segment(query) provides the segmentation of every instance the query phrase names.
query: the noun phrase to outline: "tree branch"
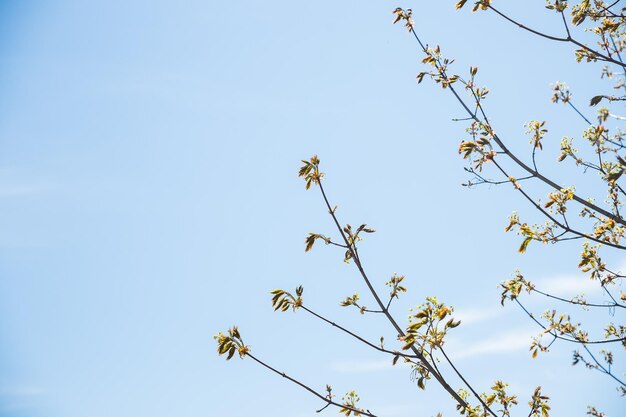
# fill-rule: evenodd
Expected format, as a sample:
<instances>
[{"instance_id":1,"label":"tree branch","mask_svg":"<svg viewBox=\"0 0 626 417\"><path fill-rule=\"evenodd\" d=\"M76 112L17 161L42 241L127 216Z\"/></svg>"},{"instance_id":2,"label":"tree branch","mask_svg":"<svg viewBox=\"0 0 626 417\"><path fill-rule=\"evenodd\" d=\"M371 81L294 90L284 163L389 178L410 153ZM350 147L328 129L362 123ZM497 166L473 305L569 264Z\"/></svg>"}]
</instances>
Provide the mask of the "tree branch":
<instances>
[{"instance_id":1,"label":"tree branch","mask_svg":"<svg viewBox=\"0 0 626 417\"><path fill-rule=\"evenodd\" d=\"M396 351L392 351L382 348L382 347L370 342L362 337L343 327L302 305L303 306L299 307L306 311L310 314L320 319L330 325L337 328L343 332L355 338L366 345L381 352L409 359L418 358L416 355L409 355Z\"/></svg>"},{"instance_id":2,"label":"tree branch","mask_svg":"<svg viewBox=\"0 0 626 417\"><path fill-rule=\"evenodd\" d=\"M501 12L497 9L490 5L487 7L506 20L522 29L541 37L551 40L561 42L567 42L572 43L592 54L598 59L615 64L622 67L626 67L626 64L601 53L583 44L570 36L568 31L568 37L560 37L549 35L533 29L520 23Z\"/></svg>"},{"instance_id":3,"label":"tree branch","mask_svg":"<svg viewBox=\"0 0 626 417\"><path fill-rule=\"evenodd\" d=\"M350 253L360 274L378 305L388 320L397 332L400 337L404 337L405 333L393 317L389 312L376 291L364 270L357 252L354 245L349 242L347 237L341 226L324 190L321 180L317 182L325 203L326 207L345 243L349 248ZM468 407L467 403L446 381L418 349L412 346L411 349L424 367L454 399L463 409ZM489 408L485 409L494 417L498 416Z\"/></svg>"},{"instance_id":4,"label":"tree branch","mask_svg":"<svg viewBox=\"0 0 626 417\"><path fill-rule=\"evenodd\" d=\"M508 149L498 135L494 131L493 139L507 156L513 160L517 165L531 175L539 179L543 182L556 190L562 190L564 187L546 177L527 165ZM572 199L580 204L605 216L626 227L626 221L622 218L574 194ZM460 96L452 84L449 84L448 87L458 101L466 111L471 118L479 123L483 123L469 108L465 102ZM410 31L418 42L424 53L429 53L426 47L422 42L412 26ZM486 123L490 125L487 117L482 107L479 103L478 107ZM437 61L437 67L441 69L441 64ZM448 79L447 75L442 71L444 77ZM610 243L602 242L610 246L612 246ZM617 247L621 249L626 249L618 245Z\"/></svg>"},{"instance_id":5,"label":"tree branch","mask_svg":"<svg viewBox=\"0 0 626 417\"><path fill-rule=\"evenodd\" d=\"M614 307L626 308L626 305L619 304L614 299L612 304L599 304L583 302L574 300L570 300L549 294L539 290L533 287L531 290L532 291L547 297L554 299L571 304L584 306L587 307L616 308Z\"/></svg>"},{"instance_id":6,"label":"tree branch","mask_svg":"<svg viewBox=\"0 0 626 417\"><path fill-rule=\"evenodd\" d=\"M568 342L580 344L584 345L589 344L606 344L610 343L623 342L626 338L621 338L604 340L586 341L582 341L572 338L561 336L553 330L548 329L545 325L535 318L533 314L527 310L517 297L513 299L516 301L516 302L529 317L537 324L548 334L560 340L563 340Z\"/></svg>"},{"instance_id":7,"label":"tree branch","mask_svg":"<svg viewBox=\"0 0 626 417\"><path fill-rule=\"evenodd\" d=\"M261 365L273 372L279 375L306 390L315 396L319 398L327 403L336 407L348 409L355 413L359 413L365 416L371 417L375 417L377 416L369 412L364 411L353 408L344 404L337 403L330 398L319 393L308 386L289 376L285 373L277 370L249 353L246 354L246 355Z\"/></svg>"}]
</instances>

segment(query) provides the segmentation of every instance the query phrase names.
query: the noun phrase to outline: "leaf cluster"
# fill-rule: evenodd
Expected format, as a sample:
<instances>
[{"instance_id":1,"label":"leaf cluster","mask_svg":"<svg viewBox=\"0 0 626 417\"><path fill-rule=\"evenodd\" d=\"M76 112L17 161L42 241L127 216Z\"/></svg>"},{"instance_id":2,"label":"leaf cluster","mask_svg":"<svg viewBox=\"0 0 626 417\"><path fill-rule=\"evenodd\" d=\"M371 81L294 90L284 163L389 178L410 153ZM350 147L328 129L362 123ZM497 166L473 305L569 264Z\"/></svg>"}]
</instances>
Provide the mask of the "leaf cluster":
<instances>
[{"instance_id":1,"label":"leaf cluster","mask_svg":"<svg viewBox=\"0 0 626 417\"><path fill-rule=\"evenodd\" d=\"M298 286L295 291L295 296L288 292L284 290L280 289L276 289L271 292L272 296L272 305L275 311L281 310L279 311L285 312L291 308L294 312L303 305L302 295L303 293L303 286Z\"/></svg>"},{"instance_id":2,"label":"leaf cluster","mask_svg":"<svg viewBox=\"0 0 626 417\"><path fill-rule=\"evenodd\" d=\"M226 354L226 360L230 360L237 352L242 359L250 352L250 347L245 345L242 339L239 331L237 327L235 326L228 330L226 335L219 331L214 337L217 343L217 351L220 356Z\"/></svg>"},{"instance_id":3,"label":"leaf cluster","mask_svg":"<svg viewBox=\"0 0 626 417\"><path fill-rule=\"evenodd\" d=\"M319 171L319 158L315 155L308 160L303 160L301 161L303 164L299 170L299 176L304 178L306 185L306 189L310 188L311 184L319 184L320 180L323 178L324 174Z\"/></svg>"}]
</instances>

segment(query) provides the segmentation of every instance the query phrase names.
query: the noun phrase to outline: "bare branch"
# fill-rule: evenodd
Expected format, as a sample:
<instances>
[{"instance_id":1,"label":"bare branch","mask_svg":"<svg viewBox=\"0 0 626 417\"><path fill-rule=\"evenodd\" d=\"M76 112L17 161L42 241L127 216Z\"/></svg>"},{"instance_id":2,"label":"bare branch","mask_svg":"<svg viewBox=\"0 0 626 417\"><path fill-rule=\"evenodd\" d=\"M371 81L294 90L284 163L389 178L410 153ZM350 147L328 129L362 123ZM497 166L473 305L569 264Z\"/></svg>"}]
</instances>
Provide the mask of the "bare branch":
<instances>
[{"instance_id":1,"label":"bare branch","mask_svg":"<svg viewBox=\"0 0 626 417\"><path fill-rule=\"evenodd\" d=\"M551 40L561 42L567 42L572 43L583 49L593 55L597 59L612 63L622 67L626 67L626 64L601 53L583 44L570 36L569 31L567 37L560 37L549 35L533 29L520 23L490 5L487 7L506 20L527 31L541 37Z\"/></svg>"},{"instance_id":2,"label":"bare branch","mask_svg":"<svg viewBox=\"0 0 626 417\"><path fill-rule=\"evenodd\" d=\"M370 417L377 417L374 414L361 410L353 408L345 404L341 404L334 401L330 398L319 393L308 386L295 379L291 377L285 373L278 370L269 365L249 353L245 356L247 356L266 368L308 391L309 392L327 403L327 405L332 405L339 408L345 408L350 410L358 415L359 414Z\"/></svg>"}]
</instances>

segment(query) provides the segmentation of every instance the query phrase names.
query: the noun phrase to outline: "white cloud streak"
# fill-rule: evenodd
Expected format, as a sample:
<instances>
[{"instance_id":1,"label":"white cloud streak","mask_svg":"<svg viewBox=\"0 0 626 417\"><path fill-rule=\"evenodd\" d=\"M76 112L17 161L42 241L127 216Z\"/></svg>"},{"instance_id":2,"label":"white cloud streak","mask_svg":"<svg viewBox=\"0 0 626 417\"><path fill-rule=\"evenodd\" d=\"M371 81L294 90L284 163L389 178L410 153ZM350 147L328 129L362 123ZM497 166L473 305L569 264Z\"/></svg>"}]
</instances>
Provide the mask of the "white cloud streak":
<instances>
[{"instance_id":1,"label":"white cloud streak","mask_svg":"<svg viewBox=\"0 0 626 417\"><path fill-rule=\"evenodd\" d=\"M537 329L531 329L526 328L519 329L505 333L498 334L482 340L476 343L470 343L460 346L460 343L451 344L452 348L449 350L448 354L451 358L456 360L492 354L501 354L516 351L527 350L531 340L531 337L537 335Z\"/></svg>"},{"instance_id":2,"label":"white cloud streak","mask_svg":"<svg viewBox=\"0 0 626 417\"><path fill-rule=\"evenodd\" d=\"M339 361L331 363L330 368L336 372L349 374L354 373L366 373L384 371L392 370L395 367L391 364L391 360L367 360L357 361L351 360L353 361Z\"/></svg>"},{"instance_id":3,"label":"white cloud streak","mask_svg":"<svg viewBox=\"0 0 626 417\"><path fill-rule=\"evenodd\" d=\"M528 350L532 337L539 335L540 329L535 327L526 327L504 333L493 335L474 343L466 343L453 339L448 341L447 353L452 359L459 360L474 357ZM582 294L591 295L600 295L602 291L597 282L590 280L586 275L564 275L532 280L539 290L555 295L567 298ZM478 308L470 307L457 309L454 314L455 318L461 320L462 325L472 325L497 321L504 315L511 313L514 309L504 309L499 306ZM346 374L369 373L386 371L403 368L399 366L392 366L390 360L349 360L333 362L330 366L333 371ZM626 261L621 269L626 272ZM532 298L538 301L539 296Z\"/></svg>"},{"instance_id":4,"label":"white cloud streak","mask_svg":"<svg viewBox=\"0 0 626 417\"><path fill-rule=\"evenodd\" d=\"M463 343L459 340L452 339L445 345L448 346L447 352L451 359L458 360L494 354L504 354L517 351L523 351L528 349L532 337L538 335L538 329L534 328L523 328L514 330L504 333L497 334L481 340L475 343ZM339 361L331 363L330 367L333 371L346 374L367 373L386 371L404 368L400 362L394 367L389 360L369 360L357 361L354 360L350 361Z\"/></svg>"},{"instance_id":5,"label":"white cloud streak","mask_svg":"<svg viewBox=\"0 0 626 417\"><path fill-rule=\"evenodd\" d=\"M460 320L463 325L467 325L474 324L490 320L494 318L508 313L511 310L506 310L500 307L489 307L487 308L476 308L456 309L453 315L455 319Z\"/></svg>"},{"instance_id":6,"label":"white cloud streak","mask_svg":"<svg viewBox=\"0 0 626 417\"><path fill-rule=\"evenodd\" d=\"M40 187L33 185L6 184L5 184L0 184L0 197L11 197L28 196L40 194L42 190Z\"/></svg>"},{"instance_id":7,"label":"white cloud streak","mask_svg":"<svg viewBox=\"0 0 626 417\"><path fill-rule=\"evenodd\" d=\"M581 294L597 294L601 292L601 288L598 281L594 281L581 274L577 276L572 276L568 275L558 276L546 279L540 279L533 283L536 285L537 289L550 294L565 297L569 297Z\"/></svg>"},{"instance_id":8,"label":"white cloud streak","mask_svg":"<svg viewBox=\"0 0 626 417\"><path fill-rule=\"evenodd\" d=\"M4 385L0 385L0 397L28 397L37 396L43 394L44 390L42 388L34 386L22 386L18 385L14 386Z\"/></svg>"}]
</instances>

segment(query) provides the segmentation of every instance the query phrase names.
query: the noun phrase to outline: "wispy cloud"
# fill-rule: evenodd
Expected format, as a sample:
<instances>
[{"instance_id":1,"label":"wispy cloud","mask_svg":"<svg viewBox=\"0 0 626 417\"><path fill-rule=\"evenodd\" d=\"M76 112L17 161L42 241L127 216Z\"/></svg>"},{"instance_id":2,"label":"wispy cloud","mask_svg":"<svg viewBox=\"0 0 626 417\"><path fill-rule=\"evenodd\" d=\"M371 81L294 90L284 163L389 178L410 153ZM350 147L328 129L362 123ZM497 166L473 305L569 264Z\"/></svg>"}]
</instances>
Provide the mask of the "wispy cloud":
<instances>
[{"instance_id":1,"label":"wispy cloud","mask_svg":"<svg viewBox=\"0 0 626 417\"><path fill-rule=\"evenodd\" d=\"M44 192L50 188L50 184L45 180L29 178L29 173L21 170L15 167L0 167L0 197L17 197L38 195Z\"/></svg>"},{"instance_id":2,"label":"wispy cloud","mask_svg":"<svg viewBox=\"0 0 626 417\"><path fill-rule=\"evenodd\" d=\"M461 321L463 325L475 324L481 322L488 321L490 320L508 313L511 310L505 310L499 306L495 307L476 308L472 307L466 308L455 309L454 314L454 318Z\"/></svg>"},{"instance_id":3,"label":"wispy cloud","mask_svg":"<svg viewBox=\"0 0 626 417\"><path fill-rule=\"evenodd\" d=\"M584 293L587 294L594 294L602 292L598 281L594 281L581 274L576 276L568 275L557 276L545 279L540 279L535 282L534 283L539 290L555 295L562 296L573 296Z\"/></svg>"},{"instance_id":4,"label":"wispy cloud","mask_svg":"<svg viewBox=\"0 0 626 417\"><path fill-rule=\"evenodd\" d=\"M350 360L348 361L340 361L332 362L330 366L333 371L341 373L365 373L391 370L395 367L391 364L391 360L364 360L360 361Z\"/></svg>"},{"instance_id":5,"label":"wispy cloud","mask_svg":"<svg viewBox=\"0 0 626 417\"><path fill-rule=\"evenodd\" d=\"M14 184L0 184L0 197L26 196L39 194L43 190L39 187L34 185Z\"/></svg>"},{"instance_id":6,"label":"wispy cloud","mask_svg":"<svg viewBox=\"0 0 626 417\"><path fill-rule=\"evenodd\" d=\"M417 403L401 403L379 404L380 405L372 404L370 410L377 415L389 417L402 416L413 416L427 413L426 407ZM321 415L314 412L309 412L307 413L301 413L294 415L297 417L315 417ZM361 406L365 406L365 404L358 404Z\"/></svg>"},{"instance_id":7,"label":"wispy cloud","mask_svg":"<svg viewBox=\"0 0 626 417\"><path fill-rule=\"evenodd\" d=\"M0 414L9 413L13 414L19 410L23 410L32 407L40 401L42 395L45 394L45 390L37 386L0 384Z\"/></svg>"},{"instance_id":8,"label":"wispy cloud","mask_svg":"<svg viewBox=\"0 0 626 417\"><path fill-rule=\"evenodd\" d=\"M626 273L626 259L625 259L615 265L617 266L616 268L610 267L611 270L622 274Z\"/></svg>"},{"instance_id":9,"label":"wispy cloud","mask_svg":"<svg viewBox=\"0 0 626 417\"><path fill-rule=\"evenodd\" d=\"M0 385L0 396L5 397L20 397L35 396L43 394L45 392L42 388L34 386L18 386Z\"/></svg>"},{"instance_id":10,"label":"wispy cloud","mask_svg":"<svg viewBox=\"0 0 626 417\"><path fill-rule=\"evenodd\" d=\"M416 412L425 411L424 407L413 404L405 403L407 404L390 404L379 406L371 410L379 415L392 416L402 416L415 415Z\"/></svg>"},{"instance_id":11,"label":"wispy cloud","mask_svg":"<svg viewBox=\"0 0 626 417\"><path fill-rule=\"evenodd\" d=\"M449 348L447 350L448 355L453 359L457 360L486 355L497 354L503 354L516 351L523 351L528 349L532 337L538 334L537 328L522 328L503 333L497 334L481 340L475 343L465 343L460 340L452 339L446 344ZM348 360L332 362L330 366L333 371L348 374L380 372L404 368L402 361L398 362L397 366L392 365L390 360Z\"/></svg>"},{"instance_id":12,"label":"wispy cloud","mask_svg":"<svg viewBox=\"0 0 626 417\"><path fill-rule=\"evenodd\" d=\"M525 327L489 336L474 343L475 338L466 340L470 343L454 339L448 340L447 351L450 357L457 360L493 354L504 354L517 351L527 351L533 336L539 335L540 329L536 327ZM597 281L590 280L586 275L560 275L534 280L530 279L541 291L566 298L581 294L592 295L600 295L602 290ZM510 308L502 308L496 304L484 307L475 307L459 308L455 310L454 317L460 320L464 326L500 322L504 316L517 310ZM401 368L391 365L391 360L371 360L367 361L348 360L331 363L330 368L336 372L350 374L388 371ZM524 297L529 300L538 301L543 297L537 296L535 297ZM626 262L623 262L621 270L626 272Z\"/></svg>"},{"instance_id":13,"label":"wispy cloud","mask_svg":"<svg viewBox=\"0 0 626 417\"><path fill-rule=\"evenodd\" d=\"M460 346L460 343L450 343L451 347L448 354L453 359L463 359L490 354L499 354L528 349L531 337L537 335L537 329L531 328L525 328L495 335L476 343L471 343Z\"/></svg>"}]
</instances>

